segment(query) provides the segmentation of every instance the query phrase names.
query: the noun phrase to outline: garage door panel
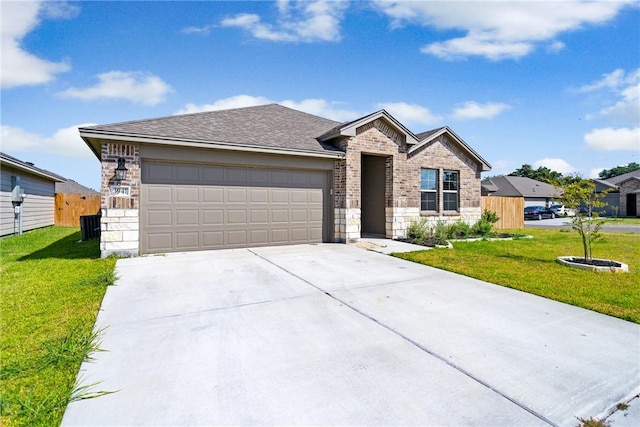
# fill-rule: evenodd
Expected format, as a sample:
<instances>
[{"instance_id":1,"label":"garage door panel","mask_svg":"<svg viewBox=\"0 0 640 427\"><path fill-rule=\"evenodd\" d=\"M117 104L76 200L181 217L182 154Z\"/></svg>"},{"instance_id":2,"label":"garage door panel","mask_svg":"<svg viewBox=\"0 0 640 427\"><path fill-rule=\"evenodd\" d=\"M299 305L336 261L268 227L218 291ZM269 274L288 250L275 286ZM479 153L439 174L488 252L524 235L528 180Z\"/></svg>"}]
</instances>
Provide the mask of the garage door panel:
<instances>
[{"instance_id":1,"label":"garage door panel","mask_svg":"<svg viewBox=\"0 0 640 427\"><path fill-rule=\"evenodd\" d=\"M247 202L247 188L226 188L226 202L230 204L235 203L243 203L243 204Z\"/></svg>"},{"instance_id":2,"label":"garage door panel","mask_svg":"<svg viewBox=\"0 0 640 427\"><path fill-rule=\"evenodd\" d=\"M303 189L299 190L290 190L290 197L291 203L299 203L306 204L307 202L308 194L309 190L306 190Z\"/></svg>"},{"instance_id":3,"label":"garage door panel","mask_svg":"<svg viewBox=\"0 0 640 427\"><path fill-rule=\"evenodd\" d=\"M224 188L202 187L202 203L224 203Z\"/></svg>"},{"instance_id":4,"label":"garage door panel","mask_svg":"<svg viewBox=\"0 0 640 427\"><path fill-rule=\"evenodd\" d=\"M289 221L289 211L285 209L273 209L271 212L271 222L274 223L278 223L282 224L290 222Z\"/></svg>"},{"instance_id":5,"label":"garage door panel","mask_svg":"<svg viewBox=\"0 0 640 427\"><path fill-rule=\"evenodd\" d=\"M141 195L141 253L180 251L317 242L323 241L324 204L327 191L327 173L325 172L188 164L178 164L143 161Z\"/></svg>"},{"instance_id":6,"label":"garage door panel","mask_svg":"<svg viewBox=\"0 0 640 427\"><path fill-rule=\"evenodd\" d=\"M173 225L173 218L172 211L168 209L164 210L158 210L148 211L146 215L147 219L146 223L150 226L165 226L169 227Z\"/></svg>"},{"instance_id":7,"label":"garage door panel","mask_svg":"<svg viewBox=\"0 0 640 427\"><path fill-rule=\"evenodd\" d=\"M175 199L176 203L199 203L199 191L198 187L194 186L184 187L186 186L179 186L175 188Z\"/></svg>"},{"instance_id":8,"label":"garage door panel","mask_svg":"<svg viewBox=\"0 0 640 427\"><path fill-rule=\"evenodd\" d=\"M289 242L290 241L289 236L289 229L272 229L271 240L274 244L285 244Z\"/></svg>"},{"instance_id":9,"label":"garage door panel","mask_svg":"<svg viewBox=\"0 0 640 427\"><path fill-rule=\"evenodd\" d=\"M292 208L290 218L291 216L291 222L296 223L306 223L308 222L307 213L308 213L306 209L293 209Z\"/></svg>"},{"instance_id":10,"label":"garage door panel","mask_svg":"<svg viewBox=\"0 0 640 427\"><path fill-rule=\"evenodd\" d=\"M199 210L176 210L176 225L181 226L179 225L191 226L199 223Z\"/></svg>"},{"instance_id":11,"label":"garage door panel","mask_svg":"<svg viewBox=\"0 0 640 427\"><path fill-rule=\"evenodd\" d=\"M314 223L321 223L323 215L322 208L318 208L316 209L309 209L309 220Z\"/></svg>"},{"instance_id":12,"label":"garage door panel","mask_svg":"<svg viewBox=\"0 0 640 427\"><path fill-rule=\"evenodd\" d=\"M168 186L156 186L149 188L146 199L143 201L146 203L171 203L172 199L173 191L173 187L166 185Z\"/></svg>"},{"instance_id":13,"label":"garage door panel","mask_svg":"<svg viewBox=\"0 0 640 427\"><path fill-rule=\"evenodd\" d=\"M250 202L253 203L267 203L269 199L269 191L266 189L251 189L250 192Z\"/></svg>"},{"instance_id":14,"label":"garage door panel","mask_svg":"<svg viewBox=\"0 0 640 427\"><path fill-rule=\"evenodd\" d=\"M313 241L322 241L323 233L323 231L321 227L317 227L315 228L310 228L309 230L310 236L309 234L309 239Z\"/></svg>"},{"instance_id":15,"label":"garage door panel","mask_svg":"<svg viewBox=\"0 0 640 427\"><path fill-rule=\"evenodd\" d=\"M269 238L268 240L269 234L268 229L260 229L258 230L250 230L249 235L249 243L252 245L265 245L269 243Z\"/></svg>"},{"instance_id":16,"label":"garage door panel","mask_svg":"<svg viewBox=\"0 0 640 427\"><path fill-rule=\"evenodd\" d=\"M202 220L203 225L224 225L224 212L221 208L217 210L203 210L203 222Z\"/></svg>"},{"instance_id":17,"label":"garage door panel","mask_svg":"<svg viewBox=\"0 0 640 427\"><path fill-rule=\"evenodd\" d=\"M291 242L294 243L301 243L306 242L309 240L308 233L308 229L306 228L292 228L291 231Z\"/></svg>"},{"instance_id":18,"label":"garage door panel","mask_svg":"<svg viewBox=\"0 0 640 427\"><path fill-rule=\"evenodd\" d=\"M227 212L227 219L226 223L230 225L236 225L240 224L244 225L247 224L247 211L243 209L228 209Z\"/></svg>"},{"instance_id":19,"label":"garage door panel","mask_svg":"<svg viewBox=\"0 0 640 427\"><path fill-rule=\"evenodd\" d=\"M321 205L319 206L322 207L323 197L322 191L320 190L309 190L308 195L309 199L309 203Z\"/></svg>"},{"instance_id":20,"label":"garage door panel","mask_svg":"<svg viewBox=\"0 0 640 427\"><path fill-rule=\"evenodd\" d=\"M223 231L203 231L203 247L209 249L222 248L224 245L224 235Z\"/></svg>"},{"instance_id":21,"label":"garage door panel","mask_svg":"<svg viewBox=\"0 0 640 427\"><path fill-rule=\"evenodd\" d=\"M251 209L250 212L250 216L249 220L251 224L268 224L268 221L269 213L267 209Z\"/></svg>"},{"instance_id":22,"label":"garage door panel","mask_svg":"<svg viewBox=\"0 0 640 427\"><path fill-rule=\"evenodd\" d=\"M270 190L271 196L271 203L277 204L278 203L283 203L288 204L289 202L289 190L283 189L272 189Z\"/></svg>"},{"instance_id":23,"label":"garage door panel","mask_svg":"<svg viewBox=\"0 0 640 427\"><path fill-rule=\"evenodd\" d=\"M158 233L148 234L146 237L147 248L153 252L172 251L173 247L172 233L168 232Z\"/></svg>"},{"instance_id":24,"label":"garage door panel","mask_svg":"<svg viewBox=\"0 0 640 427\"><path fill-rule=\"evenodd\" d=\"M230 246L245 246L248 244L247 237L247 230L229 230L227 233L227 239L226 243Z\"/></svg>"},{"instance_id":25,"label":"garage door panel","mask_svg":"<svg viewBox=\"0 0 640 427\"><path fill-rule=\"evenodd\" d=\"M191 232L176 232L176 248L180 250L197 249L200 247L199 242L199 234L196 230Z\"/></svg>"}]
</instances>

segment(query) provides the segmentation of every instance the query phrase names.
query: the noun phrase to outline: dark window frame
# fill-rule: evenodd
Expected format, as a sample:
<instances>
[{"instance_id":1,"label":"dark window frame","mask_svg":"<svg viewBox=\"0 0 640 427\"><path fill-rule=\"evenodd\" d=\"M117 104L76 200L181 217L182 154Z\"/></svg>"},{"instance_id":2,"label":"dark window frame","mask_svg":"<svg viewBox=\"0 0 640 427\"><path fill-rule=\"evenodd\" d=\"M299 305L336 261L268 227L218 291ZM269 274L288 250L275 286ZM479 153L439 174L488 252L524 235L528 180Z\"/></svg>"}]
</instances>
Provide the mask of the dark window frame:
<instances>
[{"instance_id":1,"label":"dark window frame","mask_svg":"<svg viewBox=\"0 0 640 427\"><path fill-rule=\"evenodd\" d=\"M420 171L420 211L438 212L439 192L439 184L438 180L439 176L439 169L423 168ZM433 176L425 179L423 172L433 173Z\"/></svg>"},{"instance_id":2,"label":"dark window frame","mask_svg":"<svg viewBox=\"0 0 640 427\"><path fill-rule=\"evenodd\" d=\"M443 204L443 211L455 212L459 211L460 178L460 172L453 170L443 170L443 187L442 194Z\"/></svg>"}]
</instances>

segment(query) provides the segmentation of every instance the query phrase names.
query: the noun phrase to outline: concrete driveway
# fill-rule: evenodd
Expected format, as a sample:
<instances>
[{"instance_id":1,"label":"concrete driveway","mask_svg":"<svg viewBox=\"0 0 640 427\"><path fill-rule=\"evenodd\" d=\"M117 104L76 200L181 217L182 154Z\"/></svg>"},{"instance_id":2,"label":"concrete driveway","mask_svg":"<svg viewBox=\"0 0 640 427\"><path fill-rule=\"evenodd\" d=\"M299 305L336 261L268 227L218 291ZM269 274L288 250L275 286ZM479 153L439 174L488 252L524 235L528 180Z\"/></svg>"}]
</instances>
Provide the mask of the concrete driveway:
<instances>
[{"instance_id":1,"label":"concrete driveway","mask_svg":"<svg viewBox=\"0 0 640 427\"><path fill-rule=\"evenodd\" d=\"M124 425L577 425L577 419L605 414L612 406L640 392L640 325L347 245L323 244L185 253L118 260L116 285L108 289L95 327L104 328L101 352L82 365L79 376L85 385L97 383L91 390L116 392L100 397L70 403L64 417L63 426ZM635 424L640 420L620 417L621 423Z\"/></svg>"}]
</instances>

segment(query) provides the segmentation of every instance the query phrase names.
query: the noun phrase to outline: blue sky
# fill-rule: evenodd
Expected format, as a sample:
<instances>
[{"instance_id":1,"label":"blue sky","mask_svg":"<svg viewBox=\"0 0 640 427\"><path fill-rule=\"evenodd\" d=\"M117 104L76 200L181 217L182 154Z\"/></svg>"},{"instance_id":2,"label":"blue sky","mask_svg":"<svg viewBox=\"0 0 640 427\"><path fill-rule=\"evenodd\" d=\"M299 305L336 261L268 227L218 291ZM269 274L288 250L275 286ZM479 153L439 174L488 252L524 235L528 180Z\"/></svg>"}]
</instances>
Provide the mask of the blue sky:
<instances>
[{"instance_id":1,"label":"blue sky","mask_svg":"<svg viewBox=\"0 0 640 427\"><path fill-rule=\"evenodd\" d=\"M76 127L275 102L338 121L347 121L384 108L415 133L448 125L494 167L489 175L508 173L526 163L563 172L594 176L603 169L640 161L640 9L636 1L534 1L482 2L391 1L165 2L137 1L119 2L2 2L1 151L97 189L100 181L99 163L79 137Z\"/></svg>"}]
</instances>

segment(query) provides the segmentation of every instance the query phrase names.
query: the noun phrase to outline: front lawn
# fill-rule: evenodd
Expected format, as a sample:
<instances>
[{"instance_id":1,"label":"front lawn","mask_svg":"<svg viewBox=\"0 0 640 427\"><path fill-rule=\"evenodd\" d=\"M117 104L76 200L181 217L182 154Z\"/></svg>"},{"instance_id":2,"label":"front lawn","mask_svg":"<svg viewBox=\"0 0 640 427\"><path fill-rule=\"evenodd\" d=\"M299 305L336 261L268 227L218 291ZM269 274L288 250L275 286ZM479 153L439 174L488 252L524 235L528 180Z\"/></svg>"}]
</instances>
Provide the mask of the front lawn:
<instances>
[{"instance_id":1,"label":"front lawn","mask_svg":"<svg viewBox=\"0 0 640 427\"><path fill-rule=\"evenodd\" d=\"M611 225L640 225L640 218L632 217L625 217L621 218L606 218L606 223L604 224Z\"/></svg>"},{"instance_id":2,"label":"front lawn","mask_svg":"<svg viewBox=\"0 0 640 427\"><path fill-rule=\"evenodd\" d=\"M96 341L92 334L93 325L107 286L113 282L114 259L100 259L98 241L81 242L79 228L48 227L17 236L0 239L1 268L0 273L0 354L1 360L0 383L0 424L4 426L59 425L72 393L80 364Z\"/></svg>"},{"instance_id":3,"label":"front lawn","mask_svg":"<svg viewBox=\"0 0 640 427\"><path fill-rule=\"evenodd\" d=\"M485 281L527 292L635 322L640 324L640 235L623 233L603 233L604 240L596 242L594 248L594 258L609 258L629 264L629 273L599 273L568 268L555 262L556 257L564 255L582 256L581 241L576 232L555 230L527 229L526 233L533 235L533 239L506 241L454 242L453 249L438 249L408 253L393 254L398 257L476 278Z\"/></svg>"}]
</instances>

